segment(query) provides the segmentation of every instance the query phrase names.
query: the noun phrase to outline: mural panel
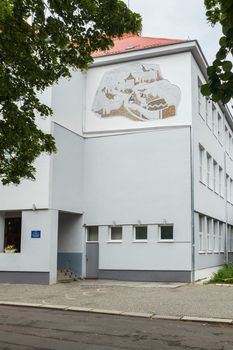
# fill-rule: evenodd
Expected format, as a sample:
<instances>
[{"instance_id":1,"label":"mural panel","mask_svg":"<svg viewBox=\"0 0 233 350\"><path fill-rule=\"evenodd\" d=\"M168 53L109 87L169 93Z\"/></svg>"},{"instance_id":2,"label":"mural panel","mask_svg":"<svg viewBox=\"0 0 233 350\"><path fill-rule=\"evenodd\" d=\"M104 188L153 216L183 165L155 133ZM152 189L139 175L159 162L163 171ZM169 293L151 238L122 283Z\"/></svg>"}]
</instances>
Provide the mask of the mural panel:
<instances>
[{"instance_id":1,"label":"mural panel","mask_svg":"<svg viewBox=\"0 0 233 350\"><path fill-rule=\"evenodd\" d=\"M104 74L95 96L92 107L92 111L99 117L103 118L120 116L128 118L135 121L143 121L163 119L176 116L181 93L180 88L162 77L159 65L153 64L148 64L138 63L115 69Z\"/></svg>"}]
</instances>

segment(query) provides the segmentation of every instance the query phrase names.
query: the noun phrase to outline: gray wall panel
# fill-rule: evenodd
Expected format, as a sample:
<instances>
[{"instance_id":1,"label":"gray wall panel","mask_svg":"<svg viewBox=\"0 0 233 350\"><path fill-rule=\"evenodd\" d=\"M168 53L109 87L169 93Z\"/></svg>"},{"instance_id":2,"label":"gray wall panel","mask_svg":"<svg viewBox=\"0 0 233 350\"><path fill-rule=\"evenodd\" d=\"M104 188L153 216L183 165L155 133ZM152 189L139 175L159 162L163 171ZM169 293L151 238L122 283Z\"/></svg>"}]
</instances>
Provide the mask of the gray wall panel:
<instances>
[{"instance_id":1,"label":"gray wall panel","mask_svg":"<svg viewBox=\"0 0 233 350\"><path fill-rule=\"evenodd\" d=\"M49 284L49 272L29 272L23 271L25 272L18 271L20 272L14 271L1 271L0 274L0 283L4 283L25 284Z\"/></svg>"},{"instance_id":2,"label":"gray wall panel","mask_svg":"<svg viewBox=\"0 0 233 350\"><path fill-rule=\"evenodd\" d=\"M189 271L152 271L132 270L99 270L99 278L106 279L133 281L139 281L152 282L150 281L159 282L191 282L191 272Z\"/></svg>"},{"instance_id":3,"label":"gray wall panel","mask_svg":"<svg viewBox=\"0 0 233 350\"><path fill-rule=\"evenodd\" d=\"M58 253L58 269L69 269L73 272L79 275L83 274L82 273L82 253Z\"/></svg>"}]
</instances>

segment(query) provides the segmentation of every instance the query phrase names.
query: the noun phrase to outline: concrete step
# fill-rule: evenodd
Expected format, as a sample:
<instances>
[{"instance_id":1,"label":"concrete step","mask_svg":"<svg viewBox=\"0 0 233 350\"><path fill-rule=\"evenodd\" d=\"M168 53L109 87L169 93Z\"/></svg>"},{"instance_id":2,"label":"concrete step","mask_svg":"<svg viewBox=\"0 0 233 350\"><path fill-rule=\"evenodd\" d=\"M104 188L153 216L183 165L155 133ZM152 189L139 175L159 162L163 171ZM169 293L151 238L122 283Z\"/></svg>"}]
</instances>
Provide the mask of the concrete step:
<instances>
[{"instance_id":1,"label":"concrete step","mask_svg":"<svg viewBox=\"0 0 233 350\"><path fill-rule=\"evenodd\" d=\"M80 277L69 269L58 269L57 272L57 282L60 283L66 283L74 281L77 281L79 278Z\"/></svg>"}]
</instances>

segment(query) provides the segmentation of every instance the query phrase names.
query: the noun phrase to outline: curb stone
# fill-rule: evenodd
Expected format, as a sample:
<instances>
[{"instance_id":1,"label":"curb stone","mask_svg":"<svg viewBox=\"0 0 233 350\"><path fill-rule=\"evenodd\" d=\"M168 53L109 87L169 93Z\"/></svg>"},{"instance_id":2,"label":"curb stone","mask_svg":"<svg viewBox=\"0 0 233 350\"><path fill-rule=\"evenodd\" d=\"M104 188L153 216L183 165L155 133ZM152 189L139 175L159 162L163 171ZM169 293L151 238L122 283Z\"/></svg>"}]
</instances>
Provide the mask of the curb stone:
<instances>
[{"instance_id":1,"label":"curb stone","mask_svg":"<svg viewBox=\"0 0 233 350\"><path fill-rule=\"evenodd\" d=\"M80 307L71 306L46 304L18 302L0 301L0 305L9 306L36 308L46 309L50 309L68 311L86 312L103 314L127 316L132 317L138 317L150 319L173 320L197 322L213 323L232 324L233 326L233 319L223 318L214 318L191 316L180 316L158 315L151 313L127 312L115 310L99 309Z\"/></svg>"}]
</instances>

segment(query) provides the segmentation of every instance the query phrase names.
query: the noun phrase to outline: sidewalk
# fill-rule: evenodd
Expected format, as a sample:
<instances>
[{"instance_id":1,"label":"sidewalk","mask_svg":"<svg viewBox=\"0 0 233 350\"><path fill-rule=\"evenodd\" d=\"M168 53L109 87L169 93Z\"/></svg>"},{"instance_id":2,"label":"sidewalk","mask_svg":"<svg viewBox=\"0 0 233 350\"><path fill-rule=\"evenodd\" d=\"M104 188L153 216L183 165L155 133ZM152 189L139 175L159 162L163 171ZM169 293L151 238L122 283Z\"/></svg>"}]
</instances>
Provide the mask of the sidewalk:
<instances>
[{"instance_id":1,"label":"sidewalk","mask_svg":"<svg viewBox=\"0 0 233 350\"><path fill-rule=\"evenodd\" d=\"M159 318L189 319L202 318L202 321L208 318L228 323L232 323L233 315L233 286L199 285L195 285L178 283L155 283L108 281L97 280L95 281L80 281L68 283L62 283L50 286L38 285L22 285L0 284L0 304L31 304L36 304L37 307L45 307L69 309L74 310L121 314L126 314L134 316L139 316Z\"/></svg>"}]
</instances>

